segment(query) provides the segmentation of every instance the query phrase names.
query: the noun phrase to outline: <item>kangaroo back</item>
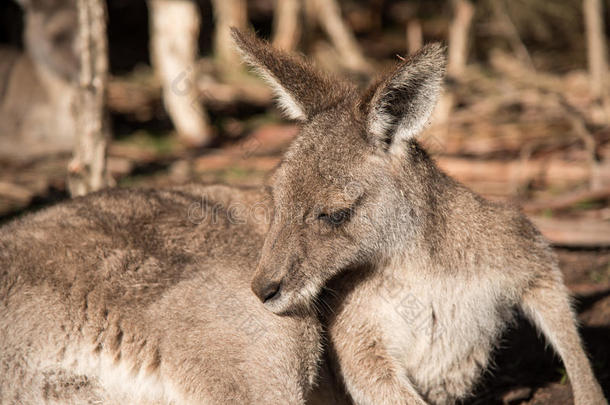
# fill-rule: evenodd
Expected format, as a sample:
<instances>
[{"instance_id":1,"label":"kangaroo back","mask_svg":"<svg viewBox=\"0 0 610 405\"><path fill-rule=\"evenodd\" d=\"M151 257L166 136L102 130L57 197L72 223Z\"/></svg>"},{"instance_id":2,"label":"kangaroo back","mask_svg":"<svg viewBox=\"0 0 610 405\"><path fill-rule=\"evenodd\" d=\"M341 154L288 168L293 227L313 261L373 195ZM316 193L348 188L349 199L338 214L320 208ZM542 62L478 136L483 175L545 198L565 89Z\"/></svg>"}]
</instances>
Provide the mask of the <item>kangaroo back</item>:
<instances>
[{"instance_id":1,"label":"kangaroo back","mask_svg":"<svg viewBox=\"0 0 610 405\"><path fill-rule=\"evenodd\" d=\"M249 290L249 282L262 240L263 225L227 214L228 207L244 207L266 201L263 193L215 188L184 187L173 191L138 191L114 190L71 201L13 222L0 229L0 366L3 371L0 381L0 403L36 404L49 402L66 403L154 403L207 404L282 403L301 404L313 385L319 356L319 326L316 318L305 313L295 317L277 317L263 307Z\"/></svg>"}]
</instances>

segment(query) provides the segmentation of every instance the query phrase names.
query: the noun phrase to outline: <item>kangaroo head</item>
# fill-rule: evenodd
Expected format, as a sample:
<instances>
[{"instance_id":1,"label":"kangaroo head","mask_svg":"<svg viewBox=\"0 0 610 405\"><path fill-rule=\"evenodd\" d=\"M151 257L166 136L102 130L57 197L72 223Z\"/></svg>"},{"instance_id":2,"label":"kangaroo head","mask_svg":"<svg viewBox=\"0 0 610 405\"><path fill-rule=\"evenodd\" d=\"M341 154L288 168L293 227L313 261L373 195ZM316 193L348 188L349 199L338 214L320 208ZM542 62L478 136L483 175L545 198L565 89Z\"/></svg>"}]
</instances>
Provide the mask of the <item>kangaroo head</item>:
<instances>
[{"instance_id":1,"label":"kangaroo head","mask_svg":"<svg viewBox=\"0 0 610 405\"><path fill-rule=\"evenodd\" d=\"M76 37L78 32L78 18L76 0L16 0L24 8L26 25L25 30L25 39L30 56L40 64L45 66L65 79L70 80L76 79L79 68L78 54Z\"/></svg>"},{"instance_id":2,"label":"kangaroo head","mask_svg":"<svg viewBox=\"0 0 610 405\"><path fill-rule=\"evenodd\" d=\"M416 146L413 139L421 130L430 116L439 93L444 72L444 53L442 47L436 44L427 46L402 63L392 72L360 96L354 86L320 72L301 59L278 51L252 36L233 31L234 38L245 59L268 81L276 93L280 107L292 118L301 122L301 130L269 182L274 211L252 284L253 292L275 313L285 313L310 305L326 282L342 270L369 263L392 250L413 225L404 190Z\"/></svg>"}]
</instances>

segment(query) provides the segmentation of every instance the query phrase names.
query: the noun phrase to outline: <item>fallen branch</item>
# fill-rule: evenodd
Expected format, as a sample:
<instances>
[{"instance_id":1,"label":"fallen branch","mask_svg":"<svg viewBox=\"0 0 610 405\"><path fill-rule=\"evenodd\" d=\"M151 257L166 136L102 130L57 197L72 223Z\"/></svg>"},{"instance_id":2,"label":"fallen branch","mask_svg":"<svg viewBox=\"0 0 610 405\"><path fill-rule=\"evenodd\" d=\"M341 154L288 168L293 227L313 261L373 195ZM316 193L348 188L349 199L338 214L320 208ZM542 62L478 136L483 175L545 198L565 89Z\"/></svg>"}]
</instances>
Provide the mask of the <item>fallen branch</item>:
<instances>
[{"instance_id":1,"label":"fallen branch","mask_svg":"<svg viewBox=\"0 0 610 405\"><path fill-rule=\"evenodd\" d=\"M120 78L113 77L108 81L107 102L108 110L116 113L128 115L134 115L138 120L145 121L151 120L154 116L161 102L161 89L157 86L138 83Z\"/></svg>"},{"instance_id":2,"label":"fallen branch","mask_svg":"<svg viewBox=\"0 0 610 405\"><path fill-rule=\"evenodd\" d=\"M585 182L589 179L591 168L587 161L568 161L557 159L535 159L522 162L518 160L507 161L495 160L475 160L463 158L445 157L438 157L437 162L440 167L448 173L461 181L468 182L487 181L507 183L516 188L532 180L539 180L549 184L565 184ZM607 184L610 180L610 162L601 162L599 172L601 181Z\"/></svg>"},{"instance_id":3,"label":"fallen branch","mask_svg":"<svg viewBox=\"0 0 610 405\"><path fill-rule=\"evenodd\" d=\"M0 197L6 198L12 200L22 203L27 203L33 198L34 194L28 189L19 185L12 183L0 181Z\"/></svg>"},{"instance_id":4,"label":"fallen branch","mask_svg":"<svg viewBox=\"0 0 610 405\"><path fill-rule=\"evenodd\" d=\"M522 206L524 210L532 212L546 209L555 210L559 210L569 208L577 204L585 202L605 199L610 198L610 187L605 187L607 188L592 190L586 190L562 195L557 198L549 200L534 201L523 204Z\"/></svg>"},{"instance_id":5,"label":"fallen branch","mask_svg":"<svg viewBox=\"0 0 610 405\"><path fill-rule=\"evenodd\" d=\"M558 219L550 218L532 217L531 219L541 232L552 244L562 246L585 247L601 247L610 246L610 223L596 220L586 219L581 218L575 219Z\"/></svg>"},{"instance_id":6,"label":"fallen branch","mask_svg":"<svg viewBox=\"0 0 610 405\"><path fill-rule=\"evenodd\" d=\"M272 94L268 87L262 84L249 82L223 83L210 76L204 76L195 84L197 95L194 101L211 110L220 111L230 110L237 104L242 104L264 107L271 106L273 99ZM145 121L152 119L161 102L161 92L159 87L152 84L135 83L115 78L109 82L108 101L107 105L110 111L134 116L139 120Z\"/></svg>"},{"instance_id":7,"label":"fallen branch","mask_svg":"<svg viewBox=\"0 0 610 405\"><path fill-rule=\"evenodd\" d=\"M209 77L199 81L198 86L198 90L201 95L201 100L204 105L219 109L227 108L238 103L244 103L264 107L269 106L272 102L273 96L268 87L257 83L233 83L229 84L218 82Z\"/></svg>"},{"instance_id":8,"label":"fallen branch","mask_svg":"<svg viewBox=\"0 0 610 405\"><path fill-rule=\"evenodd\" d=\"M593 189L599 189L603 183L600 178L599 167L599 159L597 153L597 148L595 139L592 133L588 129L586 119L579 111L569 104L561 94L557 95L560 104L564 109L574 132L583 142L588 155L589 163L591 166L590 187Z\"/></svg>"}]
</instances>

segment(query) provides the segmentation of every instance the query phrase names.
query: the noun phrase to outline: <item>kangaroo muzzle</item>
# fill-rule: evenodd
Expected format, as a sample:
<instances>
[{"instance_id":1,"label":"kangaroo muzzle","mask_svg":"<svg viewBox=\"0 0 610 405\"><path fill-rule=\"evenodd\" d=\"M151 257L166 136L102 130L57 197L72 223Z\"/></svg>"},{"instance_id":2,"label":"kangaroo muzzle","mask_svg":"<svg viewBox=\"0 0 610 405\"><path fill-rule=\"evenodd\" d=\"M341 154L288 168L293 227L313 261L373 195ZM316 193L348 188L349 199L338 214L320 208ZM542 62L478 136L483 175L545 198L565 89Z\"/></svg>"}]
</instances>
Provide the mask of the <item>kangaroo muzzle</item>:
<instances>
[{"instance_id":1,"label":"kangaroo muzzle","mask_svg":"<svg viewBox=\"0 0 610 405\"><path fill-rule=\"evenodd\" d=\"M264 303L269 302L279 297L281 293L282 279L270 279L264 276L257 276L252 280L251 288L255 295Z\"/></svg>"}]
</instances>

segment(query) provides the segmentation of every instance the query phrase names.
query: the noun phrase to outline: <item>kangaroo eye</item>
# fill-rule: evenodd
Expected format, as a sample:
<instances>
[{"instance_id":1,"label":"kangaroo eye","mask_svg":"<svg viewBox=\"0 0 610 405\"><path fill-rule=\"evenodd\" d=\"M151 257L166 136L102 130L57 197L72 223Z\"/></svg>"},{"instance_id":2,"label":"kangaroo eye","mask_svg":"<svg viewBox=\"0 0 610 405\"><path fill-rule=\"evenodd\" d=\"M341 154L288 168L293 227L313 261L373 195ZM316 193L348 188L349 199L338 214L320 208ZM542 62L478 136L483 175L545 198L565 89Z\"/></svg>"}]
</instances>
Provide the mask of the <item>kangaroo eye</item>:
<instances>
[{"instance_id":1,"label":"kangaroo eye","mask_svg":"<svg viewBox=\"0 0 610 405\"><path fill-rule=\"evenodd\" d=\"M346 222L350 218L351 214L351 209L343 209L330 213L331 214L323 213L319 214L318 219L322 220L329 224L334 226L338 226Z\"/></svg>"}]
</instances>

